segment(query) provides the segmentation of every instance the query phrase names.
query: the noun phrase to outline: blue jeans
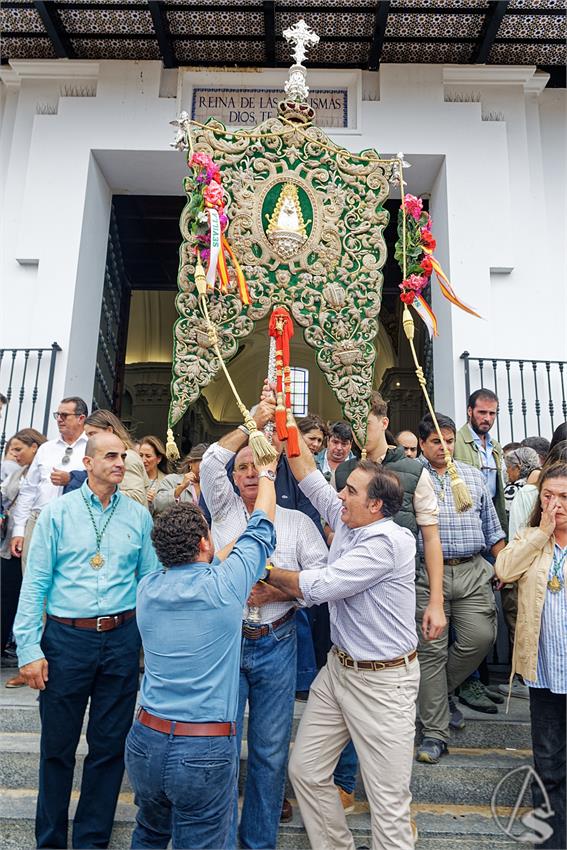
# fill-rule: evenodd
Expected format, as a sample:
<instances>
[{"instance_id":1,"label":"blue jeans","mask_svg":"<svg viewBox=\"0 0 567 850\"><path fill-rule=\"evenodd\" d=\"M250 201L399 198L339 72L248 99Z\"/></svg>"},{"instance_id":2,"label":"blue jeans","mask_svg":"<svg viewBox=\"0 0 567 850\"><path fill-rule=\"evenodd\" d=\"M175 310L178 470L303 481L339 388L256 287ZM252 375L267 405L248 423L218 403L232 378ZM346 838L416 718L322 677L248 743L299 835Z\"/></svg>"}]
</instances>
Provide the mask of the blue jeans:
<instances>
[{"instance_id":1,"label":"blue jeans","mask_svg":"<svg viewBox=\"0 0 567 850\"><path fill-rule=\"evenodd\" d=\"M139 669L140 638L134 617L113 631L103 632L77 629L57 622L48 617L41 644L49 666L49 678L45 690L40 692L39 701L42 728L40 751L39 784L36 818L36 841L39 848L67 848L68 810L72 786L75 757L87 704L90 696L89 719L87 729L88 754L84 762L80 797L73 822L72 848L107 848L110 839L116 806L124 771L124 743L131 724L136 700Z\"/></svg>"},{"instance_id":2,"label":"blue jeans","mask_svg":"<svg viewBox=\"0 0 567 850\"><path fill-rule=\"evenodd\" d=\"M295 614L297 637L297 666L296 691L308 691L318 672L316 662L310 621L307 610L300 608Z\"/></svg>"},{"instance_id":3,"label":"blue jeans","mask_svg":"<svg viewBox=\"0 0 567 850\"><path fill-rule=\"evenodd\" d=\"M138 807L131 848L167 848L171 837L173 847L188 850L224 850L229 847L229 837L232 806L237 780L237 746L235 737L186 737L167 734L150 729L136 720L127 738L125 757L127 771L135 793L135 802Z\"/></svg>"},{"instance_id":4,"label":"blue jeans","mask_svg":"<svg viewBox=\"0 0 567 850\"><path fill-rule=\"evenodd\" d=\"M247 770L239 835L241 846L245 848L275 849L284 794L289 745L291 736L295 690L297 649L295 618L293 618L265 636L256 640L242 638L239 703L237 723L238 752L242 741L245 705L249 704L248 731L247 735L248 751ZM232 826L232 846L236 845L238 813L237 797L235 793Z\"/></svg>"}]
</instances>

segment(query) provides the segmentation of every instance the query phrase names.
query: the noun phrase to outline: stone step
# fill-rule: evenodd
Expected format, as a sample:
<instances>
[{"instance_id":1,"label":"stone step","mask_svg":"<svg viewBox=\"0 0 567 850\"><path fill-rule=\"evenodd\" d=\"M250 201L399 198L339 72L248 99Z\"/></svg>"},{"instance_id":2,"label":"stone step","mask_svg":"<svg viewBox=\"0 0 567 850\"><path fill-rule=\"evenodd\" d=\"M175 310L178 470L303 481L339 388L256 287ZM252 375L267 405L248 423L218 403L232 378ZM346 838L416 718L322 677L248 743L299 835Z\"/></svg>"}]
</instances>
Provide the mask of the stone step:
<instances>
[{"instance_id":1,"label":"stone step","mask_svg":"<svg viewBox=\"0 0 567 850\"><path fill-rule=\"evenodd\" d=\"M518 767L532 764L531 752L527 750L462 750L454 749L450 755L443 757L438 765L430 765L413 762L411 789L413 798L417 803L438 804L459 804L465 802L472 805L489 806L495 787L508 773ZM498 801L503 805L514 805L517 789L515 784L503 786ZM363 801L367 799L361 775L358 771L355 792L356 798ZM243 752L240 765L239 788L243 788L245 782L247 766L247 755ZM286 796L292 796L294 792L288 777L286 783Z\"/></svg>"},{"instance_id":2,"label":"stone step","mask_svg":"<svg viewBox=\"0 0 567 850\"><path fill-rule=\"evenodd\" d=\"M461 805L448 805L436 806L414 805L411 810L419 831L417 850L480 850L504 850L518 845L507 838L494 821L490 808ZM34 823L36 792L32 789L7 790L0 791L0 808L4 814L0 818L1 834L0 847L11 850L34 846ZM135 813L131 793L122 793L118 804L110 849L129 848ZM296 802L292 799L294 816L291 822L280 827L277 846L283 850L306 850L310 847ZM356 844L370 843L370 818L367 805L359 803L355 812L347 817ZM74 811L79 793L74 790L71 805L71 816ZM499 813L502 818L510 814L511 809L502 809Z\"/></svg>"},{"instance_id":3,"label":"stone step","mask_svg":"<svg viewBox=\"0 0 567 850\"><path fill-rule=\"evenodd\" d=\"M499 706L497 715L489 715L474 711L466 706L459 705L466 720L465 730L453 731L450 745L461 747L487 748L508 747L525 750L531 746L528 700L514 698L510 702L509 712L505 713L505 706ZM9 690L2 687L10 672L3 672L0 678L0 732L40 732L40 724L37 699L37 693L28 688ZM297 700L294 705L294 714L292 736L293 741L306 704ZM419 722L416 740L420 739ZM247 729L245 725L244 739L247 735Z\"/></svg>"},{"instance_id":4,"label":"stone step","mask_svg":"<svg viewBox=\"0 0 567 850\"><path fill-rule=\"evenodd\" d=\"M531 747L530 722L512 717L500 716L482 715L465 708L466 726L464 730L452 730L449 746L480 748L484 747L491 748L504 746L519 749L527 749ZM41 728L37 706L3 705L0 709L0 732L34 732L39 733ZM295 705L292 738L295 741L295 736L303 711L303 705L300 709ZM247 718L245 718L244 738L247 738ZM416 735L416 743L420 740L420 723ZM83 728L86 729L88 714Z\"/></svg>"},{"instance_id":5,"label":"stone step","mask_svg":"<svg viewBox=\"0 0 567 850\"><path fill-rule=\"evenodd\" d=\"M453 748L450 755L443 757L438 765L413 764L412 791L417 802L440 803L461 803L465 801L472 804L488 805L495 786L506 773L521 765L531 763L531 753L527 750L485 749L463 749ZM39 755L39 735L35 733L5 733L0 733L0 785L6 789L31 788L36 787ZM87 748L85 739L82 735L77 752L77 765L74 777L74 787L79 788L82 764ZM240 763L240 786L244 784L247 768L247 746L244 740ZM362 799L367 799L359 773L357 781L357 795ZM512 790L504 789L501 803L513 805L505 795L511 796ZM294 796L288 779L286 786L286 795ZM126 775L123 788L129 789L129 783Z\"/></svg>"}]
</instances>

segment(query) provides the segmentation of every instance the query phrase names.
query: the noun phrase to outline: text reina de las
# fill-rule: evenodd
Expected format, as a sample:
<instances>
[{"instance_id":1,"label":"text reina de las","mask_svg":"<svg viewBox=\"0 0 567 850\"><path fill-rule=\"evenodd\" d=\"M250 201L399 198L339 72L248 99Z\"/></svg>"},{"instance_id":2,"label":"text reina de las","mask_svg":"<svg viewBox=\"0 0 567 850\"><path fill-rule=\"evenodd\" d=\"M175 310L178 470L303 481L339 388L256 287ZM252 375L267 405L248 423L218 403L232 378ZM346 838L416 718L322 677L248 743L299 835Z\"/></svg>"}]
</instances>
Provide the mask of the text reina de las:
<instances>
[{"instance_id":1,"label":"text reina de las","mask_svg":"<svg viewBox=\"0 0 567 850\"><path fill-rule=\"evenodd\" d=\"M231 110L228 120L235 119L257 122L264 120L271 116L281 98L281 95L255 94L235 96L233 95L207 94L197 96L197 109L216 111L221 110ZM314 109L320 111L342 110L344 104L342 98L330 95L311 96L308 101Z\"/></svg>"}]
</instances>

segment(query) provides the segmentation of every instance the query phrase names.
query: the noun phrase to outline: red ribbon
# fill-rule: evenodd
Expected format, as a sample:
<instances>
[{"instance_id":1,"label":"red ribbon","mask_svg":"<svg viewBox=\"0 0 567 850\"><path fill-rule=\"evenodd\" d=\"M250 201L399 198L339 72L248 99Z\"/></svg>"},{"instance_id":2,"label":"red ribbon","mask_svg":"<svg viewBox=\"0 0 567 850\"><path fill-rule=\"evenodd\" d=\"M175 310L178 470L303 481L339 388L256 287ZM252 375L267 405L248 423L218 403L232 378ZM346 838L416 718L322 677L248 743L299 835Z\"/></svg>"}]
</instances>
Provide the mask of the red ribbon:
<instances>
[{"instance_id":1,"label":"red ribbon","mask_svg":"<svg viewBox=\"0 0 567 850\"><path fill-rule=\"evenodd\" d=\"M291 408L290 353L290 340L294 334L293 321L288 311L282 307L278 307L273 310L269 324L269 335L276 341L276 389L277 401L275 417L276 432L280 440L288 440L288 455L293 458L300 454L297 430L292 417Z\"/></svg>"}]
</instances>

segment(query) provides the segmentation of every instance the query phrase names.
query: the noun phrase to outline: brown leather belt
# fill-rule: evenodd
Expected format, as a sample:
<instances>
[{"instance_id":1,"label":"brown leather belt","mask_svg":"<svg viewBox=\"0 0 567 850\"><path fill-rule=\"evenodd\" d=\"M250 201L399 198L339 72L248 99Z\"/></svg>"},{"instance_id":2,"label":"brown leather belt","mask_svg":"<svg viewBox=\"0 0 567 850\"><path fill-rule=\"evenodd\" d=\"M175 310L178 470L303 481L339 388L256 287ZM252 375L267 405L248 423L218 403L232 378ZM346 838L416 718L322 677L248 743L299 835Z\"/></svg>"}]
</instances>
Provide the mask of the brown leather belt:
<instances>
[{"instance_id":1,"label":"brown leather belt","mask_svg":"<svg viewBox=\"0 0 567 850\"><path fill-rule=\"evenodd\" d=\"M269 624L266 624L255 626L243 621L242 630L242 634L245 638L255 640L268 635L270 631L270 628L275 629L287 622L294 616L296 608L290 608L285 615Z\"/></svg>"},{"instance_id":2,"label":"brown leather belt","mask_svg":"<svg viewBox=\"0 0 567 850\"><path fill-rule=\"evenodd\" d=\"M137 714L137 719L145 726L165 734L173 734L174 736L195 737L210 737L214 736L231 737L236 735L236 722L222 722L196 723L172 721L157 717L151 714L141 707Z\"/></svg>"},{"instance_id":3,"label":"brown leather belt","mask_svg":"<svg viewBox=\"0 0 567 850\"><path fill-rule=\"evenodd\" d=\"M93 630L99 632L106 632L114 629L131 619L135 616L136 610L132 609L113 615L107 615L91 618L75 618L59 617L54 615L48 614L48 618L60 623L71 626L78 629Z\"/></svg>"},{"instance_id":4,"label":"brown leather belt","mask_svg":"<svg viewBox=\"0 0 567 850\"><path fill-rule=\"evenodd\" d=\"M399 667L411 662L417 657L417 649L406 655L392 660L384 661L364 660L360 661L356 661L350 656L342 650L333 646L333 652L335 653L340 664L345 667L354 669L371 670L378 670Z\"/></svg>"}]
</instances>

